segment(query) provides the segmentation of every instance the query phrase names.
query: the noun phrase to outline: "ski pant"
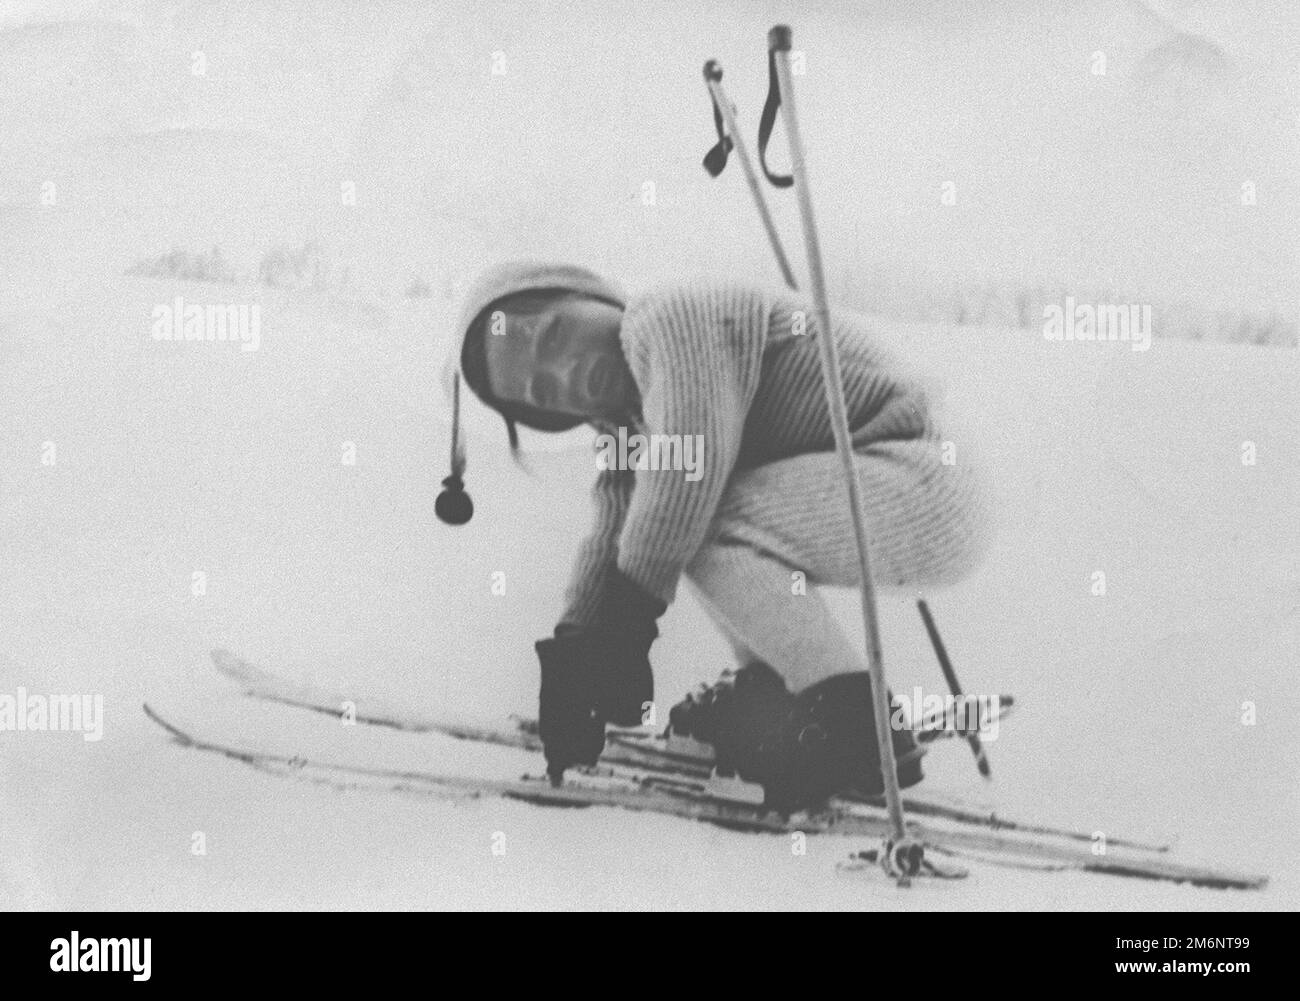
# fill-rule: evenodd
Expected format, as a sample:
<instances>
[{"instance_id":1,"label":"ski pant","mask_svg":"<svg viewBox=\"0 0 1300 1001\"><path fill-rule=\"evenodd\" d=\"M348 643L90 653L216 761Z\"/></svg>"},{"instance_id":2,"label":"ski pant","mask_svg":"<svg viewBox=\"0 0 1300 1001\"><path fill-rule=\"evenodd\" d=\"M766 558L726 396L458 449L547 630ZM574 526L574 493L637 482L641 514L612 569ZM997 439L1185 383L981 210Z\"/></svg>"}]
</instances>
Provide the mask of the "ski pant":
<instances>
[{"instance_id":1,"label":"ski pant","mask_svg":"<svg viewBox=\"0 0 1300 1001\"><path fill-rule=\"evenodd\" d=\"M865 652L846 637L816 586L860 587L860 566L840 459L834 451L790 457L733 474L705 541L685 572L700 594L703 606L726 635L741 664L761 659L780 673L793 692L832 675L867 669ZM938 442L925 439L876 443L857 452L856 463L865 508L871 576L876 587L922 587L954 583L972 573L986 553L989 532L986 502L976 474L967 465L943 463Z\"/></svg>"}]
</instances>

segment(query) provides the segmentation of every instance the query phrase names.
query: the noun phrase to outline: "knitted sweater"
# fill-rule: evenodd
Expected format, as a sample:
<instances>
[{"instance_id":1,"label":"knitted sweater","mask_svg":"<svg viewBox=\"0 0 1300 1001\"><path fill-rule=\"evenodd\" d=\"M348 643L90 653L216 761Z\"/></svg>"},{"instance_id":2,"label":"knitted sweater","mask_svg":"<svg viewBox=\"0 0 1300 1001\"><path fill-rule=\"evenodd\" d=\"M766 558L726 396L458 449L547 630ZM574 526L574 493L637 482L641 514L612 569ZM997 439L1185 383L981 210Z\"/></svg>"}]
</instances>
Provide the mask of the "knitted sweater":
<instances>
[{"instance_id":1,"label":"knitted sweater","mask_svg":"<svg viewBox=\"0 0 1300 1001\"><path fill-rule=\"evenodd\" d=\"M641 421L627 433L703 436L702 476L688 478L684 472L659 469L600 470L594 488L595 526L579 550L566 595L564 622L587 626L597 617L606 570L614 566L653 595L671 604L683 570L706 539L713 517L733 472L799 454L834 450L823 386L814 307L809 299L732 284L698 283L660 288L629 301L619 333L623 351L641 394ZM878 441L934 437L924 395L874 339L866 318L833 310L833 333L840 355L852 441L859 453ZM616 429L597 424L598 429L612 434Z\"/></svg>"}]
</instances>

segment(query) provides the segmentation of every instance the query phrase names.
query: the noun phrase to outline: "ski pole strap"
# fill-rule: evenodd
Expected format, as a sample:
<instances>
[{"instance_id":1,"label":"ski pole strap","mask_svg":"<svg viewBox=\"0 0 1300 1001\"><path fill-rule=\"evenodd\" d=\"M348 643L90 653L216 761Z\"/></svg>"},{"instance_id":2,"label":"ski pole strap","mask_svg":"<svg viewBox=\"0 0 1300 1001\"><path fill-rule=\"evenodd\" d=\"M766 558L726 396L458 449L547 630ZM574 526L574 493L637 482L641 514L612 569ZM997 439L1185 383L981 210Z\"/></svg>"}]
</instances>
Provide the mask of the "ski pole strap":
<instances>
[{"instance_id":1,"label":"ski pole strap","mask_svg":"<svg viewBox=\"0 0 1300 1001\"><path fill-rule=\"evenodd\" d=\"M769 90L760 119L759 134L759 158L762 169L769 182L780 189L792 186L794 177L787 175L774 175L769 169L766 162L766 151L778 110L782 104L775 60L775 49L769 48Z\"/></svg>"},{"instance_id":2,"label":"ski pole strap","mask_svg":"<svg viewBox=\"0 0 1300 1001\"><path fill-rule=\"evenodd\" d=\"M734 145L730 137L725 134L722 115L712 88L710 87L710 97L714 123L718 141L706 154L703 160L703 166L712 178L717 178L723 171L727 163L727 158ZM704 75L706 83L721 80L722 72L715 59L709 60L704 66Z\"/></svg>"}]
</instances>

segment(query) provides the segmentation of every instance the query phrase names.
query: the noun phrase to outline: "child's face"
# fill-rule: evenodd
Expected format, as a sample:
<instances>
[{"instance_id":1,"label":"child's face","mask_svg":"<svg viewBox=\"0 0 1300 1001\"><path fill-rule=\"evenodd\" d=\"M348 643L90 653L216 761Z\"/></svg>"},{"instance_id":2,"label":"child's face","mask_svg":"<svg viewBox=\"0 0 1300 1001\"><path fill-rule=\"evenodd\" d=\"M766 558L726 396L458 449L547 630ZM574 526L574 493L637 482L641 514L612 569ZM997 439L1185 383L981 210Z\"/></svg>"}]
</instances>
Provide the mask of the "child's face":
<instances>
[{"instance_id":1,"label":"child's face","mask_svg":"<svg viewBox=\"0 0 1300 1001\"><path fill-rule=\"evenodd\" d=\"M526 404L547 411L585 418L612 417L629 412L636 398L636 389L618 339L623 310L616 306L572 292L541 304L512 305L511 297L502 301L488 314L485 355L490 388L499 399Z\"/></svg>"}]
</instances>

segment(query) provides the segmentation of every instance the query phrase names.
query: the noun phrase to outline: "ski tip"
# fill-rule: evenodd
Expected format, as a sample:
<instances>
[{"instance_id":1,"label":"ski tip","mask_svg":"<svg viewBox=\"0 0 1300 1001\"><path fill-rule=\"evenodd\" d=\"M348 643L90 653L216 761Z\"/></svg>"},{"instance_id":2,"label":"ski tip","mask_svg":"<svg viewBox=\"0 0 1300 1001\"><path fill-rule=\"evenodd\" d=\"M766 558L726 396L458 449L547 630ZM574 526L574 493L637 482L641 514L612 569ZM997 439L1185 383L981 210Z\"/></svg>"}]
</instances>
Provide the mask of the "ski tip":
<instances>
[{"instance_id":1,"label":"ski tip","mask_svg":"<svg viewBox=\"0 0 1300 1001\"><path fill-rule=\"evenodd\" d=\"M147 717L168 732L175 741L184 744L191 745L195 742L188 735L165 719L146 701L142 703L142 709Z\"/></svg>"}]
</instances>

